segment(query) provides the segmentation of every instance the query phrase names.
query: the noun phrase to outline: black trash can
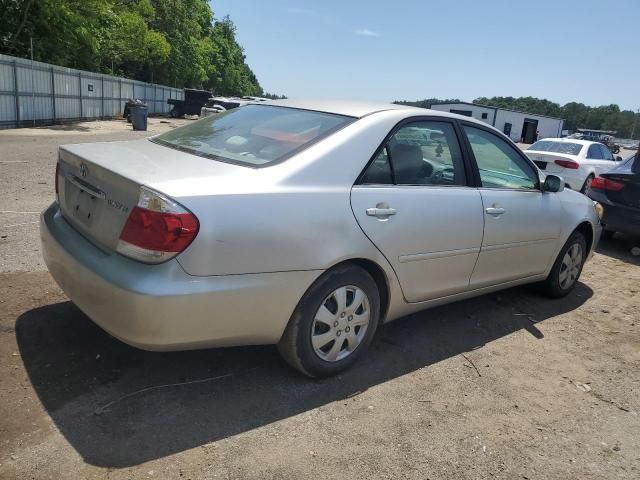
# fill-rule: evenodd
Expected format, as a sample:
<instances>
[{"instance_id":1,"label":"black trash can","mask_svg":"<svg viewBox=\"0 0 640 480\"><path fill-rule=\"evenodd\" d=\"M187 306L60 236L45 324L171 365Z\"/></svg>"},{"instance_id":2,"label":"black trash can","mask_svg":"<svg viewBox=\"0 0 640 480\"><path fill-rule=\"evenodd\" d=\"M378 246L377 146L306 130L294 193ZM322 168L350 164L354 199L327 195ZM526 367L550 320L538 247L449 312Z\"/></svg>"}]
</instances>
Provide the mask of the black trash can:
<instances>
[{"instance_id":1,"label":"black trash can","mask_svg":"<svg viewBox=\"0 0 640 480\"><path fill-rule=\"evenodd\" d=\"M147 131L147 122L148 110L147 105L137 103L129 106L131 118L131 122L134 130Z\"/></svg>"}]
</instances>

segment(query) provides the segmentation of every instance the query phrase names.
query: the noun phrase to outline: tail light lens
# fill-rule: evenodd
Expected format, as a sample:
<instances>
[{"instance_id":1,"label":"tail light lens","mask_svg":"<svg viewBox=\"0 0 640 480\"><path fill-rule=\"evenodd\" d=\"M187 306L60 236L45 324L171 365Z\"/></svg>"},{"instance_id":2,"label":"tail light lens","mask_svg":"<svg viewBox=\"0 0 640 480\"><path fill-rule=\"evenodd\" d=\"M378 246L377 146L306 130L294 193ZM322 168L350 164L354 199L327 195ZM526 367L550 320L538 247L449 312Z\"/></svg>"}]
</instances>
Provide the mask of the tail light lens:
<instances>
[{"instance_id":1,"label":"tail light lens","mask_svg":"<svg viewBox=\"0 0 640 480\"><path fill-rule=\"evenodd\" d=\"M594 189L612 191L620 191L625 187L624 183L612 180L606 178L601 176L596 176L598 177L593 178L591 182L591 188Z\"/></svg>"},{"instance_id":2,"label":"tail light lens","mask_svg":"<svg viewBox=\"0 0 640 480\"><path fill-rule=\"evenodd\" d=\"M197 218L183 206L159 193L142 186L138 203L132 210L122 230L116 251L126 256L145 263L159 263L169 260L188 247L197 235L199 228L199 223Z\"/></svg>"},{"instance_id":3,"label":"tail light lens","mask_svg":"<svg viewBox=\"0 0 640 480\"><path fill-rule=\"evenodd\" d=\"M580 165L576 162L569 160L558 159L554 161L555 164L568 169L578 169Z\"/></svg>"}]
</instances>

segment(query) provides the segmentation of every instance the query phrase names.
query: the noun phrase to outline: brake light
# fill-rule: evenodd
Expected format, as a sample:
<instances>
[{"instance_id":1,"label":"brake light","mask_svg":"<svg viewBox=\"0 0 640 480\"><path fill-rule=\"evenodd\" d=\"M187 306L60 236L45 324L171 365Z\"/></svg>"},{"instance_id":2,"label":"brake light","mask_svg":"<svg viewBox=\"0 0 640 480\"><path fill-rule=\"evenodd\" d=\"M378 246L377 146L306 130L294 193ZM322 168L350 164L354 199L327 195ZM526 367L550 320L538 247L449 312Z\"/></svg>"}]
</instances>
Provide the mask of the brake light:
<instances>
[{"instance_id":1,"label":"brake light","mask_svg":"<svg viewBox=\"0 0 640 480\"><path fill-rule=\"evenodd\" d=\"M55 174L55 192L57 198L59 191L59 179L58 181L59 173L59 162L56 163Z\"/></svg>"},{"instance_id":2,"label":"brake light","mask_svg":"<svg viewBox=\"0 0 640 480\"><path fill-rule=\"evenodd\" d=\"M118 252L133 259L148 263L160 263L168 260L187 248L197 235L199 228L199 222L195 215L176 202L164 196L145 187L141 187L138 203L132 210L122 230L117 247Z\"/></svg>"},{"instance_id":3,"label":"brake light","mask_svg":"<svg viewBox=\"0 0 640 480\"><path fill-rule=\"evenodd\" d=\"M625 185L621 182L614 181L601 176L596 176L598 177L593 178L591 184L591 188L594 189L604 190L611 191L619 191L623 189Z\"/></svg>"},{"instance_id":4,"label":"brake light","mask_svg":"<svg viewBox=\"0 0 640 480\"><path fill-rule=\"evenodd\" d=\"M554 163L562 167L570 169L577 169L581 166L576 162L569 160L555 159Z\"/></svg>"}]
</instances>

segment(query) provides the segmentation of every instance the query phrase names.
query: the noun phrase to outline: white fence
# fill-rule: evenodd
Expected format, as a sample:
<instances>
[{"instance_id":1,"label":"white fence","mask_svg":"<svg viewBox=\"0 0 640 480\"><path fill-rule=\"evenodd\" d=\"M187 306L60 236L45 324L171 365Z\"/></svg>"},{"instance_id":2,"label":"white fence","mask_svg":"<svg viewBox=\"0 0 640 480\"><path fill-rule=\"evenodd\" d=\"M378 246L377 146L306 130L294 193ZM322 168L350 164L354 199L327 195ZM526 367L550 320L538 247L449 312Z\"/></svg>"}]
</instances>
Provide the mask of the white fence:
<instances>
[{"instance_id":1,"label":"white fence","mask_svg":"<svg viewBox=\"0 0 640 480\"><path fill-rule=\"evenodd\" d=\"M0 128L14 128L53 124L76 120L100 119L121 116L124 104L128 98L138 98L148 105L149 114L158 114L167 113L172 107L166 103L169 98L184 99L183 90L161 85L151 84L119 77L77 70L0 54Z\"/></svg>"}]
</instances>

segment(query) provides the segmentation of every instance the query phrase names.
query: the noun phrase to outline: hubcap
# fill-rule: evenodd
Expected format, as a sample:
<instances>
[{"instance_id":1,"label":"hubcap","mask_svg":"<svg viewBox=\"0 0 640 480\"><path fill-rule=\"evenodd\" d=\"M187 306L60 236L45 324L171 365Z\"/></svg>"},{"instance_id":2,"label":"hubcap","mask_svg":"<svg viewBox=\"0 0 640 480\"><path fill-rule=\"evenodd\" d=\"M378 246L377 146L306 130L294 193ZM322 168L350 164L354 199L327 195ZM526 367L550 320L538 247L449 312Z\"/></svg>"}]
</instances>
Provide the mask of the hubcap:
<instances>
[{"instance_id":1,"label":"hubcap","mask_svg":"<svg viewBox=\"0 0 640 480\"><path fill-rule=\"evenodd\" d=\"M343 286L331 293L321 304L315 315L311 330L311 342L316 355L323 360L331 362L340 361L351 355L363 340L369 324L370 316L369 301L364 291L355 286Z\"/></svg>"},{"instance_id":2,"label":"hubcap","mask_svg":"<svg viewBox=\"0 0 640 480\"><path fill-rule=\"evenodd\" d=\"M575 243L568 249L563 258L559 274L559 279L560 287L565 290L571 287L577 279L581 269L583 256L581 244Z\"/></svg>"}]
</instances>

